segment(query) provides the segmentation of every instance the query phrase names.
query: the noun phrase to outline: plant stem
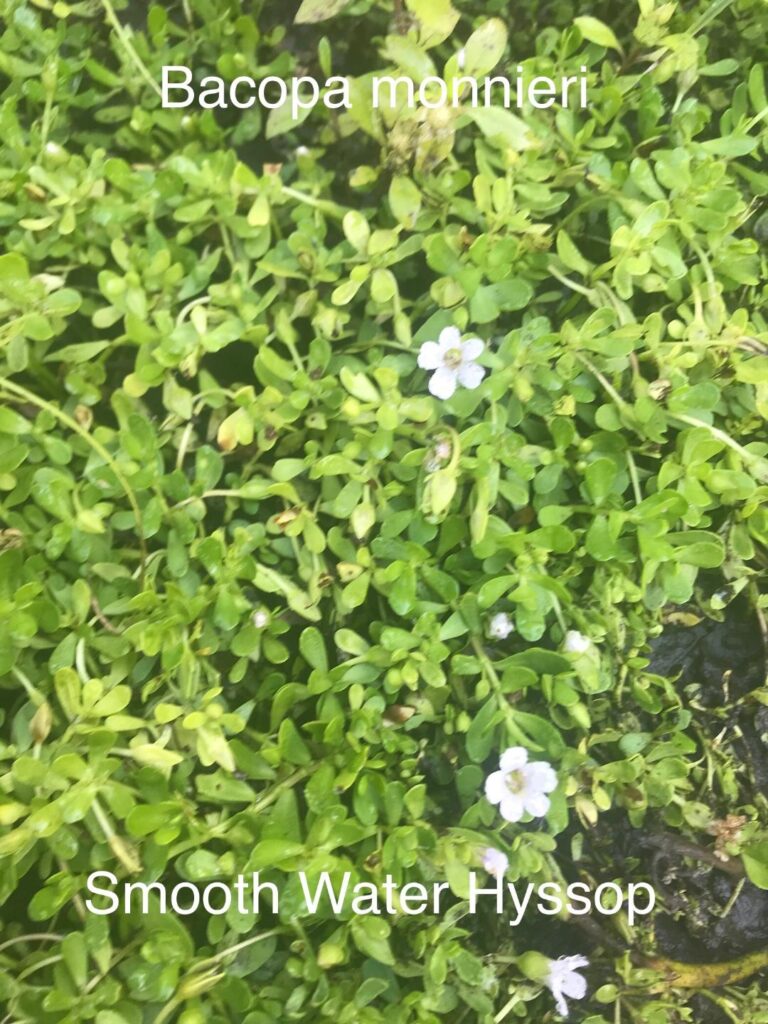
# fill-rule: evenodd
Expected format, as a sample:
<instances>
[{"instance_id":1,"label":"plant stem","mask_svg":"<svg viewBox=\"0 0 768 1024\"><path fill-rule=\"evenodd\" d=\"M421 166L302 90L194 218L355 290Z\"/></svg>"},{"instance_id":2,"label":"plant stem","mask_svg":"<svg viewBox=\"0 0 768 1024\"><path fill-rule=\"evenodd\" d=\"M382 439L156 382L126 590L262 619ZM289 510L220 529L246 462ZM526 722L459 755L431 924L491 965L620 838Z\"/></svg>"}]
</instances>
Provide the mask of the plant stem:
<instances>
[{"instance_id":1,"label":"plant stem","mask_svg":"<svg viewBox=\"0 0 768 1024\"><path fill-rule=\"evenodd\" d=\"M724 431L695 417L684 414L669 413L670 418L694 427L703 429L737 453L750 467L761 483L768 483L768 460L749 451L739 444Z\"/></svg>"},{"instance_id":2,"label":"plant stem","mask_svg":"<svg viewBox=\"0 0 768 1024\"><path fill-rule=\"evenodd\" d=\"M7 940L0 945L0 952L16 944L35 941L40 942L53 942L62 941L65 936L55 933L30 933Z\"/></svg>"},{"instance_id":3,"label":"plant stem","mask_svg":"<svg viewBox=\"0 0 768 1024\"><path fill-rule=\"evenodd\" d=\"M141 75L158 95L162 97L162 90L151 74L135 49L129 35L117 17L110 0L102 0L102 4L106 17L129 57Z\"/></svg>"},{"instance_id":4,"label":"plant stem","mask_svg":"<svg viewBox=\"0 0 768 1024\"><path fill-rule=\"evenodd\" d=\"M243 949L262 941L282 933L284 929L276 928L231 946L223 950L211 957L199 962L191 967L191 971L200 971L216 965L228 956L237 953Z\"/></svg>"}]
</instances>

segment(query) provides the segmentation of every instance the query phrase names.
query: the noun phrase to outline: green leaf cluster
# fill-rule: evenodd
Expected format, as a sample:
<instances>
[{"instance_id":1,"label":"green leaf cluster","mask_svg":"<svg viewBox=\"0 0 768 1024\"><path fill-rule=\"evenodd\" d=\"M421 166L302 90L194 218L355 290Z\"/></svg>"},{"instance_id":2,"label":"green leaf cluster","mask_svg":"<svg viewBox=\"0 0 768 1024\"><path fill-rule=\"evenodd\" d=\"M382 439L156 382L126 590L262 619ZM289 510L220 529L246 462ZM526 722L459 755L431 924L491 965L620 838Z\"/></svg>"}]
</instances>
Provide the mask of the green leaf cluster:
<instances>
[{"instance_id":1,"label":"green leaf cluster","mask_svg":"<svg viewBox=\"0 0 768 1024\"><path fill-rule=\"evenodd\" d=\"M445 0L304 0L292 24L280 5L255 0L174 0L168 3L6 0L0 35L0 740L0 997L13 1020L39 1022L268 1024L335 1019L341 1024L542 1021L551 997L514 966L533 941L500 918L467 915L466 880L489 845L510 856L510 880L540 883L607 871L594 838L622 824L665 828L707 846L707 828L738 807L750 821L732 849L756 885L766 886L767 810L728 743L710 743L688 695L649 668L649 645L668 617L693 603L715 619L737 598L765 617L768 555L768 416L766 22L761 2L594 4L586 15L569 3L456 3ZM465 74L563 75L587 67L589 108L371 111L370 74L456 75L462 47ZM164 65L191 64L197 75L349 74L352 109L315 108L300 124L250 111L162 110L156 86ZM95 869L142 881L225 881L256 870L282 889L279 914L98 917L83 911L84 879ZM451 885L447 915L339 918L327 906L310 918L301 906L298 870ZM546 818L508 826L483 796L483 780L508 745L553 764L561 781ZM482 385L437 401L416 358L449 325L484 341ZM610 1020L626 996L634 1020L673 1024L680 1004L643 997L628 977L601 990ZM503 641L488 631L493 615L506 614L515 630ZM744 990L749 1013L767 1013L761 994ZM586 652L567 649L572 630L591 640Z\"/></svg>"}]
</instances>

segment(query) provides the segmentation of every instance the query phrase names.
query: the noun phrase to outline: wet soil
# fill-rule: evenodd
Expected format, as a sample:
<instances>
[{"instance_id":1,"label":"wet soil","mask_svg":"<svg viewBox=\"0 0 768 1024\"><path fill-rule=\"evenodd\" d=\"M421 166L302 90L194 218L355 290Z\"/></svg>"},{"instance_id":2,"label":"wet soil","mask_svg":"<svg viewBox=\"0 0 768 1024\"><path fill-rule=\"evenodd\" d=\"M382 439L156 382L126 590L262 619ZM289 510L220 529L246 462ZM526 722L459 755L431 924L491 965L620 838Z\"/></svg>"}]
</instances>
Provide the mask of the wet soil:
<instances>
[{"instance_id":1,"label":"wet soil","mask_svg":"<svg viewBox=\"0 0 768 1024\"><path fill-rule=\"evenodd\" d=\"M627 878L651 880L664 908L654 919L653 949L657 955L688 963L712 963L730 960L768 947L768 893L744 879L739 859L724 866L714 854L714 840L707 837L690 842L679 832L670 831L661 820L649 815L641 829L631 828L622 812L604 814L591 838L596 863L610 864ZM692 711L699 736L710 738L732 751L738 764L739 798L728 807L719 791L699 796L712 802L711 811L722 819L740 804L750 804L759 793L768 795L768 709L750 696L766 680L766 658L759 622L746 601L738 600L727 608L721 622L702 616L700 612L678 612L652 645L649 672L673 679L686 707ZM712 1001L701 994L691 993L686 1002L694 1024L729 1024L729 1019Z\"/></svg>"},{"instance_id":2,"label":"wet soil","mask_svg":"<svg viewBox=\"0 0 768 1024\"><path fill-rule=\"evenodd\" d=\"M678 680L678 685L685 693L688 703L697 710L697 721L715 738L725 727L732 738L732 747L750 775L753 789L768 796L768 708L749 698L749 693L764 684L766 677L765 651L758 621L745 600L738 600L729 606L721 622L705 618L693 626L669 624L653 644L650 671Z\"/></svg>"},{"instance_id":3,"label":"wet soil","mask_svg":"<svg viewBox=\"0 0 768 1024\"><path fill-rule=\"evenodd\" d=\"M710 705L731 703L761 685L765 679L765 656L759 624L754 613L745 599L739 599L728 606L720 622L691 611L691 618L700 618L696 624L689 624L685 612L681 612L651 644L651 661L649 671L673 678L678 677L679 686L699 689L704 702Z\"/></svg>"}]
</instances>

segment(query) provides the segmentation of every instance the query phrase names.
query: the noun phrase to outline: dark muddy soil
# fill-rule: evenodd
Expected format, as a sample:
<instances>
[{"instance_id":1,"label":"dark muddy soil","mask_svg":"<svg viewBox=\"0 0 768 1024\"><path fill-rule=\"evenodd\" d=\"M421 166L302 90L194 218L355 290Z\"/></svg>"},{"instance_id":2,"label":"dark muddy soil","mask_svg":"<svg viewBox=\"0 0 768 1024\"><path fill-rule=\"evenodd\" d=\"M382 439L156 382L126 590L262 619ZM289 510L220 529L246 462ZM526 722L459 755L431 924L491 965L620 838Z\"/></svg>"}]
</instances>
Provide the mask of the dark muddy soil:
<instances>
[{"instance_id":1,"label":"dark muddy soil","mask_svg":"<svg viewBox=\"0 0 768 1024\"><path fill-rule=\"evenodd\" d=\"M737 859L724 866L714 855L714 839L696 837L693 843L649 815L642 829L629 828L624 815L605 814L592 837L597 861L617 866L628 877L652 880L664 910L655 917L653 943L656 954L686 963L711 963L729 960L768 947L768 893L740 877L741 865ZM734 753L739 764L740 803L750 803L758 793L768 794L768 709L749 696L766 682L766 659L759 623L745 600L732 603L719 622L696 613L678 615L652 644L650 672L673 679L686 707L692 711L700 736L710 737ZM729 1018L709 999L693 992L687 1002L694 1024L729 1024ZM720 792L712 792L712 812L723 817L735 809L726 805Z\"/></svg>"},{"instance_id":2,"label":"dark muddy soil","mask_svg":"<svg viewBox=\"0 0 768 1024\"><path fill-rule=\"evenodd\" d=\"M702 702L708 705L731 703L762 684L765 679L765 657L759 625L755 616L745 600L737 600L726 608L722 622L704 617L695 625L669 623L661 635L653 641L650 671L673 678L678 677L679 686L700 691Z\"/></svg>"},{"instance_id":3,"label":"dark muddy soil","mask_svg":"<svg viewBox=\"0 0 768 1024\"><path fill-rule=\"evenodd\" d=\"M749 698L749 693L765 683L766 673L765 655L759 623L744 599L730 605L722 622L704 618L695 626L669 625L653 645L651 671L673 678L678 676L678 684L691 706L698 708L697 718L706 731L715 736L727 729L734 750L749 772L754 791L768 795L768 708Z\"/></svg>"}]
</instances>

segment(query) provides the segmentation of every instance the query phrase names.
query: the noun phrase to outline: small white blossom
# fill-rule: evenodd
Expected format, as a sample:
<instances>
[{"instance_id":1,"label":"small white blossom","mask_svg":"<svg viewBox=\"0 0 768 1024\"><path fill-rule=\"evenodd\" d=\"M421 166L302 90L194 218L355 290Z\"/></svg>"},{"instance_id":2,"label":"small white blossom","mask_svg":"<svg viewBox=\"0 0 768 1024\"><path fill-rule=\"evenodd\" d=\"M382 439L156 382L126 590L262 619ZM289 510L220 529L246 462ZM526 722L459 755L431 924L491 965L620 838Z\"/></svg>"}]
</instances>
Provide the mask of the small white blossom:
<instances>
[{"instance_id":1,"label":"small white blossom","mask_svg":"<svg viewBox=\"0 0 768 1024\"><path fill-rule=\"evenodd\" d=\"M452 454L452 446L450 441L446 438L442 438L435 443L434 448L434 452L435 458L445 462L450 459Z\"/></svg>"},{"instance_id":2,"label":"small white blossom","mask_svg":"<svg viewBox=\"0 0 768 1024\"><path fill-rule=\"evenodd\" d=\"M466 51L463 47L456 53L457 62L457 66L459 70L464 70L466 62Z\"/></svg>"},{"instance_id":3,"label":"small white blossom","mask_svg":"<svg viewBox=\"0 0 768 1024\"><path fill-rule=\"evenodd\" d=\"M568 1014L568 1007L565 997L573 999L583 999L587 991L587 983L585 978L577 973L578 969L588 967L590 963L586 957L579 955L562 957L557 960L550 960L548 973L543 983L549 988L555 999L558 1012L565 1018Z\"/></svg>"},{"instance_id":4,"label":"small white blossom","mask_svg":"<svg viewBox=\"0 0 768 1024\"><path fill-rule=\"evenodd\" d=\"M45 151L48 155L53 156L59 155L62 151L60 146L56 143L52 141L48 141L45 146Z\"/></svg>"},{"instance_id":5,"label":"small white blossom","mask_svg":"<svg viewBox=\"0 0 768 1024\"><path fill-rule=\"evenodd\" d=\"M265 627L269 624L270 618L269 613L261 608L253 613L252 622L256 628L261 629Z\"/></svg>"},{"instance_id":6,"label":"small white blossom","mask_svg":"<svg viewBox=\"0 0 768 1024\"><path fill-rule=\"evenodd\" d=\"M495 639L505 640L514 630L514 626L509 616L505 613L497 613L490 621L488 628L489 636Z\"/></svg>"},{"instance_id":7,"label":"small white blossom","mask_svg":"<svg viewBox=\"0 0 768 1024\"><path fill-rule=\"evenodd\" d=\"M490 803L499 805L500 815L509 822L518 822L526 812L534 817L543 817L549 811L550 801L547 795L558 786L557 774L547 762L528 762L528 751L522 747L511 747L504 751L500 758L499 770L491 773L485 780L485 794Z\"/></svg>"},{"instance_id":8,"label":"small white blossom","mask_svg":"<svg viewBox=\"0 0 768 1024\"><path fill-rule=\"evenodd\" d=\"M452 446L450 440L442 438L437 440L425 459L424 465L426 470L431 473L437 471L446 462L451 458L452 452Z\"/></svg>"},{"instance_id":9,"label":"small white blossom","mask_svg":"<svg viewBox=\"0 0 768 1024\"><path fill-rule=\"evenodd\" d=\"M482 861L482 865L487 872L498 879L504 876L509 866L509 860L506 854L499 850L488 846L483 852Z\"/></svg>"},{"instance_id":10,"label":"small white blossom","mask_svg":"<svg viewBox=\"0 0 768 1024\"><path fill-rule=\"evenodd\" d=\"M591 643L590 639L578 631L574 630L568 630L565 636L563 646L564 651L568 653L581 654L586 652L591 648Z\"/></svg>"},{"instance_id":11,"label":"small white blossom","mask_svg":"<svg viewBox=\"0 0 768 1024\"><path fill-rule=\"evenodd\" d=\"M308 155L310 151L308 147L304 145L301 145L295 148L295 156L299 157Z\"/></svg>"},{"instance_id":12,"label":"small white blossom","mask_svg":"<svg viewBox=\"0 0 768 1024\"><path fill-rule=\"evenodd\" d=\"M435 371L430 378L428 386L431 393L438 398L445 400L453 396L458 384L471 390L479 386L486 372L476 361L485 348L483 340L473 337L462 342L460 331L454 325L441 330L438 341L428 341L422 344L418 357L418 365L423 369Z\"/></svg>"}]
</instances>

